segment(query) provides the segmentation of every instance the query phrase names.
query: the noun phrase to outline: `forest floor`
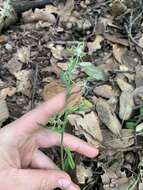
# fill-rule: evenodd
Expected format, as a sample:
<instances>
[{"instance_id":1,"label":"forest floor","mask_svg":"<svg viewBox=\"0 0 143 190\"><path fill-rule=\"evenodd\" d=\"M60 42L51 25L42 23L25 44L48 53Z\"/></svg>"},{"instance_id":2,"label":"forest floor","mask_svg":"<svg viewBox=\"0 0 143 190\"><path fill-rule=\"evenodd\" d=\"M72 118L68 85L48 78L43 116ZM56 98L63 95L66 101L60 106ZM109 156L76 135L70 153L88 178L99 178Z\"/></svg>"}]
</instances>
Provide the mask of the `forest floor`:
<instances>
[{"instance_id":1,"label":"forest floor","mask_svg":"<svg viewBox=\"0 0 143 190\"><path fill-rule=\"evenodd\" d=\"M70 0L64 3L59 1L58 3L48 5L43 9L30 10L23 13L18 23L10 27L0 35L0 119L1 127L12 121L13 121L39 104L55 95L63 89L60 84L62 73L66 72L70 63L78 57L78 63L73 70L72 81L83 86L82 93L72 100L72 106L78 107L80 101L86 101L88 109L79 113L73 113L69 115L66 130L99 148L100 154L96 159L89 159L73 153L73 157L76 167L70 172L76 183L80 184L82 190L143 190L143 120L143 18L143 2L140 0L128 1L130 0L95 0ZM59 160L60 152L58 149L57 153L53 152L52 159Z\"/></svg>"}]
</instances>

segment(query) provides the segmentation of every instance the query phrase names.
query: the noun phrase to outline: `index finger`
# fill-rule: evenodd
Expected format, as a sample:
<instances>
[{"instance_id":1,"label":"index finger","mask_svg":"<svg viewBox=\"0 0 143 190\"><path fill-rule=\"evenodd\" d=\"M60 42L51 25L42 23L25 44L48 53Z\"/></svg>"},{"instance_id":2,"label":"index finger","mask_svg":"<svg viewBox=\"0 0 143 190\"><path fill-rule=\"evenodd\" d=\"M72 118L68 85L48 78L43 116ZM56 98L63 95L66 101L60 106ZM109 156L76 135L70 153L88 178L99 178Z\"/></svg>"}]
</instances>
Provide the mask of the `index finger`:
<instances>
[{"instance_id":1,"label":"index finger","mask_svg":"<svg viewBox=\"0 0 143 190\"><path fill-rule=\"evenodd\" d=\"M48 101L42 104L35 109L29 112L20 118L9 125L9 126L14 128L15 129L17 134L28 132L32 132L38 129L39 127L38 123L39 124L46 124L50 116L51 117L54 113L58 112L63 109L66 102L66 92L63 92L59 94L52 98Z\"/></svg>"}]
</instances>

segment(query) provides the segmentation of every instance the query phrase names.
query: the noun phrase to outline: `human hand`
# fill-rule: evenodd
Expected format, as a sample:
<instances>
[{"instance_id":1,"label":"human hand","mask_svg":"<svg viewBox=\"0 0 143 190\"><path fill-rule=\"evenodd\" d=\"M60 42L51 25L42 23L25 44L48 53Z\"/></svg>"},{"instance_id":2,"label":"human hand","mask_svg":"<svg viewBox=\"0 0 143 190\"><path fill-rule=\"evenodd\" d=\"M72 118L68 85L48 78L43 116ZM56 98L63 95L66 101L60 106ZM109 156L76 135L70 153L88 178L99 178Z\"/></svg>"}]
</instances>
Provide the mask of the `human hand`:
<instances>
[{"instance_id":1,"label":"human hand","mask_svg":"<svg viewBox=\"0 0 143 190\"><path fill-rule=\"evenodd\" d=\"M47 119L55 113L59 111L64 107L65 103L65 93L61 93L47 102L43 104L34 110L29 112L23 116L19 119L6 126L0 130L0 190L8 190L12 189L17 190L51 190L58 187L62 189L74 190L78 190L80 188L72 182L70 176L63 171L62 171L43 153L38 148L47 148L60 145L61 137L59 133L50 131L39 126L38 123L45 124L47 123ZM94 157L98 154L98 150L79 139L69 134L65 133L63 143L65 147L68 147L72 150L80 153L86 156L90 157Z\"/></svg>"}]
</instances>

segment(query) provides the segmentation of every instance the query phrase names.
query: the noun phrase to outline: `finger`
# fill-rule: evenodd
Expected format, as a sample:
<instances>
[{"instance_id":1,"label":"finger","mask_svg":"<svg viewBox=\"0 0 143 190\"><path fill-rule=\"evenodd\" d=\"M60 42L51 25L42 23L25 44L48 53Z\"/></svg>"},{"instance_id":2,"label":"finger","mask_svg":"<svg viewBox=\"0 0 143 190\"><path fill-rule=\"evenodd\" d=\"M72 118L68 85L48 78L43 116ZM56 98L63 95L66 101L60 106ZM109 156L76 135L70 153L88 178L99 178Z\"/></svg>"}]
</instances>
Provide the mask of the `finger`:
<instances>
[{"instance_id":1,"label":"finger","mask_svg":"<svg viewBox=\"0 0 143 190\"><path fill-rule=\"evenodd\" d=\"M78 138L66 133L64 133L63 144L65 147L69 147L72 150L82 154L89 157L93 157L97 156L98 152L98 150L94 147L83 141ZM45 148L51 147L54 146L60 146L61 144L61 134L57 132L53 132L46 129L43 129L36 133L35 135L35 141L38 147Z\"/></svg>"},{"instance_id":2,"label":"finger","mask_svg":"<svg viewBox=\"0 0 143 190\"><path fill-rule=\"evenodd\" d=\"M75 185L71 180L70 176L64 172L63 171L53 170L19 170L17 174L16 181L19 181L20 184L18 184L19 189L24 189L29 190L33 189L38 190L49 190L53 189L58 188L69 190L79 190L78 186ZM20 188L21 187L23 188Z\"/></svg>"},{"instance_id":3,"label":"finger","mask_svg":"<svg viewBox=\"0 0 143 190\"><path fill-rule=\"evenodd\" d=\"M65 104L66 94L67 93L63 92L58 95L54 97L50 100L44 103L35 109L29 112L23 116L19 119L9 125L9 126L14 128L17 134L25 133L30 132L28 133L35 131L38 127L39 129L39 124L46 124L48 120L49 116L50 117L55 113L59 111L63 108Z\"/></svg>"},{"instance_id":4,"label":"finger","mask_svg":"<svg viewBox=\"0 0 143 190\"><path fill-rule=\"evenodd\" d=\"M39 150L38 150L34 152L31 163L31 167L35 169L50 169L59 170L59 169L53 161L41 151Z\"/></svg>"}]
</instances>

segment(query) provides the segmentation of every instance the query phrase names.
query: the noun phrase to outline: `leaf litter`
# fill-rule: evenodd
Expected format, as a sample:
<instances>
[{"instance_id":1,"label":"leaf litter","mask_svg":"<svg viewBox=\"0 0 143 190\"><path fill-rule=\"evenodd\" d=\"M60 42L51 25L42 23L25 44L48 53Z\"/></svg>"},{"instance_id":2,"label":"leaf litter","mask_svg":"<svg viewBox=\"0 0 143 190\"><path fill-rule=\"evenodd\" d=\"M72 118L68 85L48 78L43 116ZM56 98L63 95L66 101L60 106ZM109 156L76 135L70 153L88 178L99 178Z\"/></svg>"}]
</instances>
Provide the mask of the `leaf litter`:
<instances>
[{"instance_id":1,"label":"leaf litter","mask_svg":"<svg viewBox=\"0 0 143 190\"><path fill-rule=\"evenodd\" d=\"M92 189L99 190L127 190L137 189L142 190L142 184L140 180L135 179L143 179L140 165L143 158L143 145L142 141L143 125L143 117L141 112L143 105L143 92L142 61L143 57L142 50L143 45L142 22L142 1L114 0L116 1L98 1L86 0L58 2L48 5L44 8L31 9L23 13L19 24L12 27L0 35L0 124L2 127L5 123L10 121L6 119L14 120L24 113L30 110L31 106L31 101L35 105L48 100L58 93L63 91L66 87L61 85L60 80L61 73L67 71L69 62L71 55L68 50L74 47L76 48L80 42L84 42L84 54L72 76L75 84L80 83L85 90L76 93L68 100L68 106L74 107L78 107L83 100L91 104L89 111L83 111L78 114L74 113L69 116L67 124L67 130L91 144L99 147L100 155L97 159L89 159L78 156L75 174L78 182L84 190ZM127 154L132 155L132 163L126 159ZM53 153L53 157L59 161L59 157Z\"/></svg>"}]
</instances>

